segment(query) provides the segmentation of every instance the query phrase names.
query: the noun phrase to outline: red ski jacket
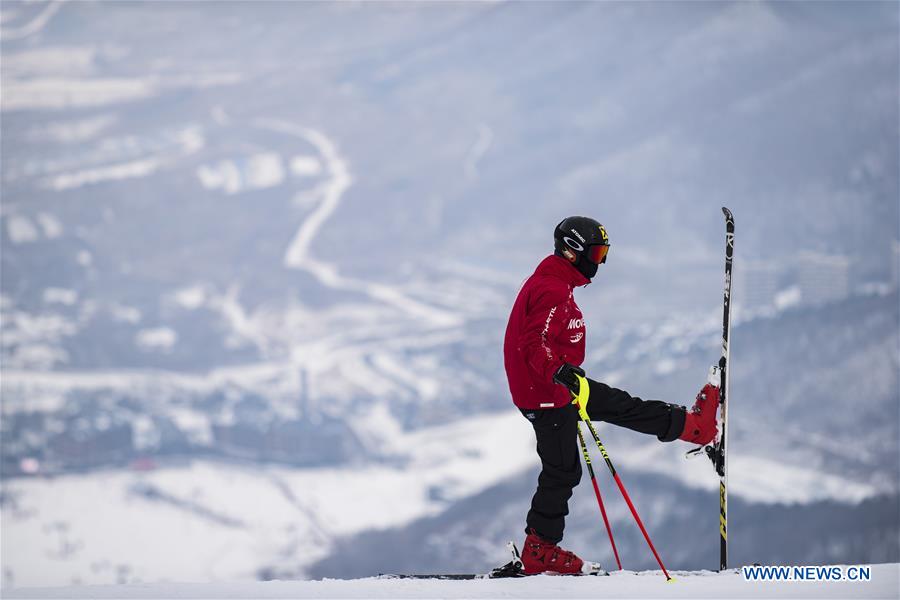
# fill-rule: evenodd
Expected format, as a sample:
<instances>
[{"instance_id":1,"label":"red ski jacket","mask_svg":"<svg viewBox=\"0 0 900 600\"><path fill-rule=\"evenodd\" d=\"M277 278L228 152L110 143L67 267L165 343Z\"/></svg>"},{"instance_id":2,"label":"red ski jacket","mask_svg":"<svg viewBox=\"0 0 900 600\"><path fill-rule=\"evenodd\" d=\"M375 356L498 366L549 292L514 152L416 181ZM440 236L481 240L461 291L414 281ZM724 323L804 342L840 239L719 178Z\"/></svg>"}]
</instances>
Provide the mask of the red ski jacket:
<instances>
[{"instance_id":1,"label":"red ski jacket","mask_svg":"<svg viewBox=\"0 0 900 600\"><path fill-rule=\"evenodd\" d=\"M585 351L585 322L573 296L574 287L586 285L590 281L562 257L551 255L544 259L522 286L511 311L504 342L504 362L513 401L518 408L525 409L557 408L572 402L569 392L564 386L553 383L552 378L557 369L565 362L577 365L583 363Z\"/></svg>"}]
</instances>

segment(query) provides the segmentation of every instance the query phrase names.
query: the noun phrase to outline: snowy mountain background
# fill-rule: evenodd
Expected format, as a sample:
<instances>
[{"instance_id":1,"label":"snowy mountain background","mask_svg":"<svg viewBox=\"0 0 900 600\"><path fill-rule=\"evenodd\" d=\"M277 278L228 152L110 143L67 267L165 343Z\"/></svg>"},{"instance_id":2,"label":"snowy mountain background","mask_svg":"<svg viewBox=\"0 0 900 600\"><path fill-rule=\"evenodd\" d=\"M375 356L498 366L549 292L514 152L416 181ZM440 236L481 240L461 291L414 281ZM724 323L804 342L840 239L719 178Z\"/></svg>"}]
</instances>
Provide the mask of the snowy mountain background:
<instances>
[{"instance_id":1,"label":"snowy mountain background","mask_svg":"<svg viewBox=\"0 0 900 600\"><path fill-rule=\"evenodd\" d=\"M519 538L538 469L529 426L511 407L500 355L506 316L521 282L550 250L551 227L568 214L590 214L605 223L613 244L609 262L577 298L588 322L588 373L644 397L690 404L720 348L723 228L720 206L729 205L737 219L731 398L730 547L734 564L900 561L900 344L898 163L898 6L891 3L484 3L2 3L2 20L2 170L0 505L3 586L364 576L390 571L479 570L505 560L504 541ZM716 567L717 481L707 460L684 461L684 443L667 444L600 424L600 432L669 568ZM589 484L577 488L565 544L591 559L613 563ZM655 564L610 480L598 471L625 568L650 568Z\"/></svg>"}]
</instances>

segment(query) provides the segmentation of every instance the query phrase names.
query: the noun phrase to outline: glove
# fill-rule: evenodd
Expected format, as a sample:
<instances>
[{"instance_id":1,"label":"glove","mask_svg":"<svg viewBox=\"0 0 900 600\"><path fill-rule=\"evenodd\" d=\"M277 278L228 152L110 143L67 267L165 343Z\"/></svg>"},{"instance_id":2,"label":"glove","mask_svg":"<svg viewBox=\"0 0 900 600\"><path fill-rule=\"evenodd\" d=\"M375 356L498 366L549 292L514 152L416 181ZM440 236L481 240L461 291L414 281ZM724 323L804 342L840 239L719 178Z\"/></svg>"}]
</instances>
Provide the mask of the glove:
<instances>
[{"instance_id":1,"label":"glove","mask_svg":"<svg viewBox=\"0 0 900 600\"><path fill-rule=\"evenodd\" d=\"M577 394L579 390L579 382L575 374L585 377L585 371L579 367L568 363L563 363L555 373L553 377L553 382L565 386L573 394Z\"/></svg>"}]
</instances>

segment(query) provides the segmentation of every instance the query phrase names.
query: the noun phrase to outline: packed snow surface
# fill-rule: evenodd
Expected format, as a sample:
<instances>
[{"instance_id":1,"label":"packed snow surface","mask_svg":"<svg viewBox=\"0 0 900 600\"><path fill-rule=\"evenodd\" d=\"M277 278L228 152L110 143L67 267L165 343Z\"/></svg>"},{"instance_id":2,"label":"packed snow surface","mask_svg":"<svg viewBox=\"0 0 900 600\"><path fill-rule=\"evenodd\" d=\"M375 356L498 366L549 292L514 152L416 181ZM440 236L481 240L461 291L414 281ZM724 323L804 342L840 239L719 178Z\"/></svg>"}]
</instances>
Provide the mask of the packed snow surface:
<instances>
[{"instance_id":1,"label":"packed snow surface","mask_svg":"<svg viewBox=\"0 0 900 600\"><path fill-rule=\"evenodd\" d=\"M567 577L541 576L519 579L455 581L372 578L351 580L281 581L227 584L177 583L137 585L6 589L3 598L91 598L95 599L116 598L473 598L711 598L897 598L900 584L900 564L881 564L872 566L872 579L868 582L746 582L738 570L719 573L704 571L673 572L674 582L667 582L659 571L631 572L614 572L608 577Z\"/></svg>"}]
</instances>

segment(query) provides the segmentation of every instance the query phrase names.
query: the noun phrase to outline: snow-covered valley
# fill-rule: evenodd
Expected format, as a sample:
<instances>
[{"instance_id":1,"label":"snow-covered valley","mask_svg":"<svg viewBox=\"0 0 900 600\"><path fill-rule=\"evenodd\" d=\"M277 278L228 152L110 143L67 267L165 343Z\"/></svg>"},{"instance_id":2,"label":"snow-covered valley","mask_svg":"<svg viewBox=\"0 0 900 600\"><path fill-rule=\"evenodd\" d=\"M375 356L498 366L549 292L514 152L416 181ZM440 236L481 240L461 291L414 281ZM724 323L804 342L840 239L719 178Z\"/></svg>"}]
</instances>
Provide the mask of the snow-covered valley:
<instances>
[{"instance_id":1,"label":"snow-covered valley","mask_svg":"<svg viewBox=\"0 0 900 600\"><path fill-rule=\"evenodd\" d=\"M507 314L521 282L550 250L550 229L565 214L592 214L604 222L613 240L610 257L594 284L575 292L588 324L586 369L591 376L644 397L689 405L721 348L722 205L729 204L737 219L730 442L731 549L736 564L896 563L900 558L900 307L897 266L897 7L889 4L821 5L597 3L441 4L228 3L209 11L204 4L4 2L2 13L2 292L0 296L0 517L3 596L466 597L578 595L659 595L654 575L619 574L598 582L544 578L522 582L304 581L323 578L362 578L393 571L479 571L505 560L504 542L519 539L538 468L529 425L510 404L500 348ZM717 563L718 482L706 458L684 460L685 443L667 444L601 424L600 432L663 556L673 570L714 568ZM878 565L871 584L746 584L731 575L686 575L666 595L693 597L882 595L897 565ZM575 492L565 545L608 566L613 559L587 481ZM604 471L601 482L626 569L650 569L656 564Z\"/></svg>"}]
</instances>

